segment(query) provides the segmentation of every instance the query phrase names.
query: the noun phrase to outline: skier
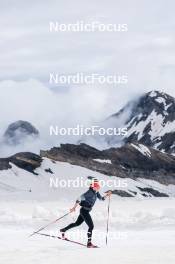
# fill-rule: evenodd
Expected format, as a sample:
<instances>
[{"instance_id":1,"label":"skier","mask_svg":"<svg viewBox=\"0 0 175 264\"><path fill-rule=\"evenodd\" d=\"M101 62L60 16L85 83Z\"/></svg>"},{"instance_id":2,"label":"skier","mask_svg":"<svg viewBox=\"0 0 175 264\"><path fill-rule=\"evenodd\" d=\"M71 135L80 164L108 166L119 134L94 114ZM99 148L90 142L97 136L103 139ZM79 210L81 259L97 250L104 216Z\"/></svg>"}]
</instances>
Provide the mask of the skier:
<instances>
[{"instance_id":1,"label":"skier","mask_svg":"<svg viewBox=\"0 0 175 264\"><path fill-rule=\"evenodd\" d=\"M80 211L80 213L76 221L76 222L70 224L64 228L60 229L61 234L62 232L62 237L64 240L65 236L65 232L70 229L72 228L81 225L85 220L85 222L88 226L89 227L87 235L88 239L87 246L89 248L97 247L93 245L91 241L92 239L92 233L94 226L90 213L91 210L95 203L97 198L100 200L104 201L106 197L110 196L112 192L110 191L107 192L105 196L102 197L99 192L100 188L100 185L97 179L93 179L93 180L88 191L81 195L76 201L75 205L70 210L70 212L74 212L79 204L81 206Z\"/></svg>"}]
</instances>

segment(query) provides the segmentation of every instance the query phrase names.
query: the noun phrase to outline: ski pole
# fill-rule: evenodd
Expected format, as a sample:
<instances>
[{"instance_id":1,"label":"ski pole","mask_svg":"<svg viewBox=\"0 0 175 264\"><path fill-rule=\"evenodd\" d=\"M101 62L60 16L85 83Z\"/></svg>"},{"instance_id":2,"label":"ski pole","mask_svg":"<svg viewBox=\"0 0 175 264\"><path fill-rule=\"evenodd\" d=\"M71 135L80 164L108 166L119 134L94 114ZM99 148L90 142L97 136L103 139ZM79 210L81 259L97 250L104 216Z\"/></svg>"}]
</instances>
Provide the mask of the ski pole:
<instances>
[{"instance_id":1,"label":"ski pole","mask_svg":"<svg viewBox=\"0 0 175 264\"><path fill-rule=\"evenodd\" d=\"M69 212L59 218L50 223L36 231L32 233L29 237L30 237L37 233L41 231L47 227L55 223L65 217L71 213L72 212Z\"/></svg>"},{"instance_id":2,"label":"ski pole","mask_svg":"<svg viewBox=\"0 0 175 264\"><path fill-rule=\"evenodd\" d=\"M106 236L106 247L108 242L108 238L109 224L109 219L110 205L110 197L109 195L108 206L107 219L107 223Z\"/></svg>"}]
</instances>

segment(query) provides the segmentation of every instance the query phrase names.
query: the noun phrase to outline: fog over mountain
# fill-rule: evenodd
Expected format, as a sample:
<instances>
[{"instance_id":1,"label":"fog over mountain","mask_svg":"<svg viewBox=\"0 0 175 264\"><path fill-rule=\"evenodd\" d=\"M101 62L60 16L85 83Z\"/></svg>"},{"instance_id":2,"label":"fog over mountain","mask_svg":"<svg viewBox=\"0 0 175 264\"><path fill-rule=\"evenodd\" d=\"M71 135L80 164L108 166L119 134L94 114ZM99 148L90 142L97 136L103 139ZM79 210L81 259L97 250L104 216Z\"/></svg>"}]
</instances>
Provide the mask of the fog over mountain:
<instances>
[{"instance_id":1,"label":"fog over mountain","mask_svg":"<svg viewBox=\"0 0 175 264\"><path fill-rule=\"evenodd\" d=\"M116 87L111 87L107 88L103 86L85 86L71 87L68 91L55 93L55 92L40 82L35 80L25 81L26 82L5 81L0 83L1 96L0 113L1 124L0 133L0 138L1 138L10 124L19 120L23 120L29 122L40 131L40 137L37 142L32 143L31 141L23 143L23 145L18 147L14 150L5 146L2 146L0 151L2 156L14 154L19 151L34 151L38 153L41 148L45 147L47 148L58 144L61 142L77 143L82 137L72 137L70 136L66 137L50 136L49 131L50 126L69 127L76 127L78 124L86 126L91 125L103 120L120 108L130 99L124 93L119 97ZM132 98L136 98L134 93Z\"/></svg>"},{"instance_id":2,"label":"fog over mountain","mask_svg":"<svg viewBox=\"0 0 175 264\"><path fill-rule=\"evenodd\" d=\"M67 138L49 137L49 125L57 125L61 127L71 127L80 124L87 125L102 121L117 112L131 100L135 100L144 93L154 90L159 90L175 97L174 62L174 45L175 41L173 21L175 4L173 0L168 1L168 6L165 1L160 0L158 5L150 0L146 1L133 0L117 1L113 0L107 1L98 1L83 2L79 0L72 2L66 0L46 2L30 0L30 4L20 0L13 5L8 1L1 3L0 15L1 19L0 27L1 33L0 54L1 58L0 65L0 121L0 139L10 124L19 120L28 121L40 131L40 137L37 142L25 142L20 146L16 146L15 149L6 147L1 142L0 156L6 156L22 150L33 150L38 153L41 147L47 148L62 142L75 143L81 139L72 137ZM106 75L117 74L128 76L128 83L124 85L73 85L57 86L49 84L49 76L50 72L68 75L82 72L86 74L97 73ZM106 24L111 23L128 25L128 31L115 33L111 32L76 32L49 33L49 21L57 21L61 23L75 23L79 21L89 22L96 21ZM165 9L169 15L165 17Z\"/></svg>"},{"instance_id":3,"label":"fog over mountain","mask_svg":"<svg viewBox=\"0 0 175 264\"><path fill-rule=\"evenodd\" d=\"M131 100L128 98L127 104L120 110L118 109L122 103L117 104L116 97L109 98L104 89L103 96L96 101L95 92L92 88L92 94L88 97L81 87L75 96L74 92L69 94L56 94L52 91L35 81L31 81L30 85L35 85L36 90L33 89L33 93L27 89L23 90L24 86L19 86L14 91L13 98L21 96L20 104L15 108L16 101L11 100L9 104L9 115L5 120L1 116L1 157L8 156L23 151L29 151L39 153L41 149L47 149L61 144L59 143L71 143L75 144L83 142L99 149L105 149L111 147L119 147L128 142L131 143L139 142L144 144L169 153L174 153L174 140L175 120L174 113L175 101L174 97L160 91L153 91L140 96L138 95ZM76 127L78 125L82 125L86 127L97 125L106 128L127 128L127 135L115 136L88 136L76 135L78 136L68 135L63 136L50 135L50 126L62 128ZM31 122L31 126L38 128L39 138L27 137L17 144L9 145L4 139L4 134L10 124L17 121L16 117L27 122ZM1 109L0 113L4 113L6 105L1 104ZM110 115L110 108L112 112L113 107L119 111ZM20 111L24 106L31 111ZM78 98L88 99L83 102ZM7 85L15 87L11 82ZM34 93L37 93L37 98L35 97ZM37 99L42 97L43 101ZM74 104L70 104L73 99ZM105 107L109 105L109 109Z\"/></svg>"}]
</instances>

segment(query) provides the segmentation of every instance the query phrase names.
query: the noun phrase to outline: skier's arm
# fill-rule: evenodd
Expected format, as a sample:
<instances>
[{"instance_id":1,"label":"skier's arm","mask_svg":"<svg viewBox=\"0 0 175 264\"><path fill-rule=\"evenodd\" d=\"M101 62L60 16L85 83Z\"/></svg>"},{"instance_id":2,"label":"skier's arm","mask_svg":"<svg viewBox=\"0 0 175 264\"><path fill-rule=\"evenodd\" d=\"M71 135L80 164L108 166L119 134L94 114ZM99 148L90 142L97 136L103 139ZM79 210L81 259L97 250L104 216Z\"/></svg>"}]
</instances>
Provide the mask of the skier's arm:
<instances>
[{"instance_id":1,"label":"skier's arm","mask_svg":"<svg viewBox=\"0 0 175 264\"><path fill-rule=\"evenodd\" d=\"M97 193L97 198L100 200L104 201L105 200L105 196L104 198L98 191Z\"/></svg>"},{"instance_id":2,"label":"skier's arm","mask_svg":"<svg viewBox=\"0 0 175 264\"><path fill-rule=\"evenodd\" d=\"M74 212L79 204L80 203L76 201L75 205L70 209L70 212Z\"/></svg>"},{"instance_id":3,"label":"skier's arm","mask_svg":"<svg viewBox=\"0 0 175 264\"><path fill-rule=\"evenodd\" d=\"M77 207L80 203L81 201L85 200L85 199L84 195L81 195L76 201L74 206L70 209L70 213L71 212L75 211Z\"/></svg>"},{"instance_id":4,"label":"skier's arm","mask_svg":"<svg viewBox=\"0 0 175 264\"><path fill-rule=\"evenodd\" d=\"M104 195L106 196L101 196L101 195L98 191L97 196L97 198L100 200L104 201L106 198L107 197L111 195L112 193L113 192L109 191Z\"/></svg>"},{"instance_id":5,"label":"skier's arm","mask_svg":"<svg viewBox=\"0 0 175 264\"><path fill-rule=\"evenodd\" d=\"M80 202L86 200L84 194L81 195L81 196L77 198L76 203L80 204Z\"/></svg>"}]
</instances>

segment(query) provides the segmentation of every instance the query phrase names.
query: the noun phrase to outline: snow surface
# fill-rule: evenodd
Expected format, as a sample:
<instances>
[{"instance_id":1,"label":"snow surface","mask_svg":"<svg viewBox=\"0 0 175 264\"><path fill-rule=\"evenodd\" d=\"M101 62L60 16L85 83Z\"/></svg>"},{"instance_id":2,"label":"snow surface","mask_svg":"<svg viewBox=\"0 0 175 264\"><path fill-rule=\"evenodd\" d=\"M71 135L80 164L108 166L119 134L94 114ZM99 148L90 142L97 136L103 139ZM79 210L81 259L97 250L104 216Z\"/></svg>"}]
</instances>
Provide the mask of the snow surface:
<instances>
[{"instance_id":1,"label":"snow surface","mask_svg":"<svg viewBox=\"0 0 175 264\"><path fill-rule=\"evenodd\" d=\"M147 125L151 124L150 130L149 133L150 136L152 141L156 140L168 133L173 132L175 131L175 121L169 122L168 121L165 125L164 122L165 117L160 114L157 114L155 110L154 109L150 115L149 115L145 121L141 121L137 123L136 120L130 129L128 129L127 136L128 137L134 133L138 135L138 140L140 140L144 135L144 131ZM134 121L132 119L130 123ZM135 120L135 117L134 118Z\"/></svg>"},{"instance_id":2,"label":"snow surface","mask_svg":"<svg viewBox=\"0 0 175 264\"><path fill-rule=\"evenodd\" d=\"M136 144L131 144L134 148L138 150L141 154L150 158L151 157L151 153L149 149L145 146L142 144L134 145Z\"/></svg>"},{"instance_id":3,"label":"snow surface","mask_svg":"<svg viewBox=\"0 0 175 264\"><path fill-rule=\"evenodd\" d=\"M157 101L159 103L164 105L164 110L165 108L164 114L168 115L167 114L169 113L165 112L169 109L168 108L173 104L171 103L167 105L166 100L164 97L158 97L154 100Z\"/></svg>"},{"instance_id":4,"label":"snow surface","mask_svg":"<svg viewBox=\"0 0 175 264\"><path fill-rule=\"evenodd\" d=\"M92 159L95 161L102 163L107 163L111 164L112 163L111 160L107 159L109 160L101 159Z\"/></svg>"},{"instance_id":5,"label":"snow surface","mask_svg":"<svg viewBox=\"0 0 175 264\"><path fill-rule=\"evenodd\" d=\"M149 94L150 97L156 97L157 96L157 92L155 91L151 91Z\"/></svg>"},{"instance_id":6,"label":"snow surface","mask_svg":"<svg viewBox=\"0 0 175 264\"><path fill-rule=\"evenodd\" d=\"M140 191L138 187L144 188L149 187L149 180L142 182L128 178L121 178L114 176L107 176L103 174L78 166L72 165L68 163L64 162L54 162L50 159L44 158L40 168L36 169L35 171L39 175L35 175L15 166L16 165L12 164L12 169L0 171L0 197L1 201L5 199L11 201L12 199L19 200L28 200L35 199L43 201L53 200L74 201L78 196L79 198L79 193L86 191L89 185L88 178L89 176L93 177L98 178L102 185L101 191L104 192L110 189L112 190L119 189L130 192L132 195L132 192L137 192L137 196L140 197L144 192ZM175 197L175 185L162 185L162 192L167 194L171 194L171 196ZM45 172L48 168L53 172L51 173ZM139 151L144 151L140 146ZM156 184L154 189L157 189Z\"/></svg>"},{"instance_id":7,"label":"snow surface","mask_svg":"<svg viewBox=\"0 0 175 264\"><path fill-rule=\"evenodd\" d=\"M88 188L85 186L50 188L50 178L68 181L78 179L83 182L90 175L105 181L116 179L116 177L110 177L78 166L74 166L63 162L53 162L48 159L44 159L41 167L36 170L37 176L21 169L13 165L12 169L6 170L0 172L0 230L1 237L0 242L0 263L5 264L39 264L57 263L62 264L74 263L79 264L99 263L104 264L108 263L133 264L154 264L158 263L167 264L175 264L175 198L143 198L139 192L137 187L143 187L154 186L157 190L165 192L175 196L175 189L173 185L165 186L154 181L141 179L136 180L126 179L127 186L123 185L123 189L138 191L138 196L135 198L123 198L112 194L110 208L109 227L108 246L105 245L106 225L108 200L97 202L91 213L95 226L93 240L94 244L100 245L100 249L89 249L68 242L36 235L29 237L32 232L65 214L74 203L78 196ZM60 234L58 230L76 219L78 215L78 211L69 215L55 224L50 226L42 232L54 235ZM68 233L67 236L72 239L86 243L86 238L87 226L84 224ZM109 188L105 185L101 190L101 194ZM48 173L44 170L50 168L53 173Z\"/></svg>"},{"instance_id":8,"label":"snow surface","mask_svg":"<svg viewBox=\"0 0 175 264\"><path fill-rule=\"evenodd\" d=\"M153 199L141 200L112 197L109 230L108 245L106 248L105 240L107 202L99 202L91 213L94 220L95 227L93 239L94 244L100 245L100 249L89 249L68 242L36 235L32 237L28 237L33 231L50 222L66 212L70 206L70 203L64 203L59 201L45 202L32 201L4 202L0 203L0 232L1 236L0 245L0 263L5 264L21 264L19 263L31 264L40 263L44 264L53 263L51 264L59 263L64 264L73 263L80 264L99 263L104 264L109 263L113 264L116 263L153 264L157 263L168 264L174 264L175 258L175 253L174 249L175 243L175 203L174 199ZM58 234L59 227L60 228L76 219L78 211L75 215L69 216L56 224L51 226L43 231L47 234ZM86 243L86 234L87 228L84 223L82 226L68 233L67 237Z\"/></svg>"},{"instance_id":9,"label":"snow surface","mask_svg":"<svg viewBox=\"0 0 175 264\"><path fill-rule=\"evenodd\" d=\"M138 134L138 140L140 140L144 135L144 131L146 127L150 122L151 124L151 126L149 134L150 134L152 140L158 136L164 126L163 125L164 118L161 114L157 114L155 110L154 109L150 115L149 115L145 121L141 121L138 123L135 122L132 126L128 131L127 136L128 138L131 134L135 133Z\"/></svg>"},{"instance_id":10,"label":"snow surface","mask_svg":"<svg viewBox=\"0 0 175 264\"><path fill-rule=\"evenodd\" d=\"M161 97L158 97L154 100L161 104L163 103L165 108L166 106L166 102L165 98Z\"/></svg>"}]
</instances>

